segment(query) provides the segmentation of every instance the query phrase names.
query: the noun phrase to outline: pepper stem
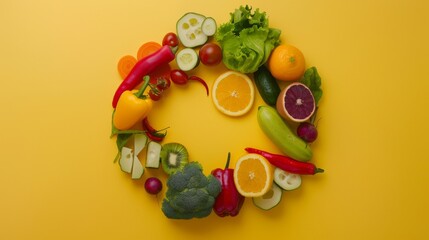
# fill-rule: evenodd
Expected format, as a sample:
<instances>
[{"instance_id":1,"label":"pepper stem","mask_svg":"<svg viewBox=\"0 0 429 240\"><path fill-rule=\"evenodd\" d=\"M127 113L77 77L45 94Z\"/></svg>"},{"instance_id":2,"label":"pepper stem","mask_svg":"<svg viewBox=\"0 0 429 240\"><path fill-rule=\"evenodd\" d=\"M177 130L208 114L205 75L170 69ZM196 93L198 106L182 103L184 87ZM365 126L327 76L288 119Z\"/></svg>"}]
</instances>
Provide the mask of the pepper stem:
<instances>
[{"instance_id":1,"label":"pepper stem","mask_svg":"<svg viewBox=\"0 0 429 240\"><path fill-rule=\"evenodd\" d=\"M227 162L226 163L225 168L226 170L229 166L230 160L230 154L231 156L230 152L228 152Z\"/></svg>"},{"instance_id":2,"label":"pepper stem","mask_svg":"<svg viewBox=\"0 0 429 240\"><path fill-rule=\"evenodd\" d=\"M149 84L150 78L147 74L146 77L145 75L143 79L144 81L144 82L142 86L136 94L135 92L135 96L139 97L137 98L141 98L141 97Z\"/></svg>"},{"instance_id":3,"label":"pepper stem","mask_svg":"<svg viewBox=\"0 0 429 240\"><path fill-rule=\"evenodd\" d=\"M315 169L315 174L318 173L323 173L324 171L324 169L318 168Z\"/></svg>"}]
</instances>

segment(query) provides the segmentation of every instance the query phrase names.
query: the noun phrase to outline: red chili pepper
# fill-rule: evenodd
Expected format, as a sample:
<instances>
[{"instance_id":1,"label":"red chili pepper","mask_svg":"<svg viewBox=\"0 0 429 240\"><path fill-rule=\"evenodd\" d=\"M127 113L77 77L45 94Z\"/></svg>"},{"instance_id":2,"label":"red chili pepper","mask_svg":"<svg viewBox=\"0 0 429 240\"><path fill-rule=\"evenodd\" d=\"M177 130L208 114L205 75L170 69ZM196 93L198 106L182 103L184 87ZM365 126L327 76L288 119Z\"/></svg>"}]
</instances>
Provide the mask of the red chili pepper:
<instances>
[{"instance_id":1,"label":"red chili pepper","mask_svg":"<svg viewBox=\"0 0 429 240\"><path fill-rule=\"evenodd\" d=\"M152 127L147 118L147 117L143 119L142 124L144 130L146 130L146 134L150 140L151 139L153 141L160 142L165 138L166 134L167 133L159 133L159 131Z\"/></svg>"},{"instance_id":2,"label":"red chili pepper","mask_svg":"<svg viewBox=\"0 0 429 240\"><path fill-rule=\"evenodd\" d=\"M150 73L163 64L168 63L175 59L175 55L170 46L166 45L154 53L138 61L127 76L122 82L115 93L112 103L113 108L116 108L117 103L121 94L125 91L134 89L136 86L142 82L144 76Z\"/></svg>"},{"instance_id":3,"label":"red chili pepper","mask_svg":"<svg viewBox=\"0 0 429 240\"><path fill-rule=\"evenodd\" d=\"M249 153L255 153L260 155L264 157L273 165L283 170L293 173L303 175L313 175L317 173L322 173L325 171L322 169L317 167L313 164L308 162L304 162L298 161L286 156L271 153L261 150L253 148L244 148Z\"/></svg>"},{"instance_id":4,"label":"red chili pepper","mask_svg":"<svg viewBox=\"0 0 429 240\"><path fill-rule=\"evenodd\" d=\"M211 174L217 178L221 183L222 189L220 193L217 197L215 202L213 206L213 209L216 214L221 217L230 216L236 216L239 212L244 202L245 198L241 195L239 193L236 188L233 177L234 173L234 169L229 168L230 157L230 153L228 153L228 157L226 165L224 169L216 168L218 169L213 170Z\"/></svg>"}]
</instances>

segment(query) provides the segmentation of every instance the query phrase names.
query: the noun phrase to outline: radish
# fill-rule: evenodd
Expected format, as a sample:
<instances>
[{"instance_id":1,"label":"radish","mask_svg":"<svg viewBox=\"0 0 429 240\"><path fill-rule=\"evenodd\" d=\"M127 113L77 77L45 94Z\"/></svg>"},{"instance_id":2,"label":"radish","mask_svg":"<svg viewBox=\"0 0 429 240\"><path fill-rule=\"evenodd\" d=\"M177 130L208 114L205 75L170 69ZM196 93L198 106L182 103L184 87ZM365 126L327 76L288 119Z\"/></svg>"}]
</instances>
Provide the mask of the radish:
<instances>
[{"instance_id":1,"label":"radish","mask_svg":"<svg viewBox=\"0 0 429 240\"><path fill-rule=\"evenodd\" d=\"M303 122L301 123L300 123L297 129L297 135L305 141L309 143L311 143L313 142L317 139L318 133L317 129L314 124L307 122Z\"/></svg>"},{"instance_id":2,"label":"radish","mask_svg":"<svg viewBox=\"0 0 429 240\"><path fill-rule=\"evenodd\" d=\"M158 178L154 177L149 177L145 182L145 189L149 194L153 194L155 195L159 193L162 189L162 183Z\"/></svg>"}]
</instances>

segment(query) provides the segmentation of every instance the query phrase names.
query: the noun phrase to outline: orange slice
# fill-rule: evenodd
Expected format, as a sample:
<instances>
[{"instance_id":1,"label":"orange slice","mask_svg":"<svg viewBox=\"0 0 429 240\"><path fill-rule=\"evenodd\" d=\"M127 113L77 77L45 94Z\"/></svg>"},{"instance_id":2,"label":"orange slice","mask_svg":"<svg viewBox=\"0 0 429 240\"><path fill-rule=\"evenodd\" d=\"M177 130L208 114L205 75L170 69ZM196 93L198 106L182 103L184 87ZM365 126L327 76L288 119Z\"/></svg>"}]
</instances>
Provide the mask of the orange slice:
<instances>
[{"instance_id":1,"label":"orange slice","mask_svg":"<svg viewBox=\"0 0 429 240\"><path fill-rule=\"evenodd\" d=\"M270 190L272 186L273 182L273 169L267 159L260 155L256 154L246 154L239 159L235 167L234 174L234 182L238 191L242 196L247 197L258 197L262 196Z\"/></svg>"},{"instance_id":2,"label":"orange slice","mask_svg":"<svg viewBox=\"0 0 429 240\"><path fill-rule=\"evenodd\" d=\"M221 112L227 115L232 116L239 116L243 115L249 111L253 105L255 92L253 84L249 77L246 75L238 72L232 71L228 71L219 76L215 81L213 87L212 92L212 96L213 102L216 108Z\"/></svg>"}]
</instances>

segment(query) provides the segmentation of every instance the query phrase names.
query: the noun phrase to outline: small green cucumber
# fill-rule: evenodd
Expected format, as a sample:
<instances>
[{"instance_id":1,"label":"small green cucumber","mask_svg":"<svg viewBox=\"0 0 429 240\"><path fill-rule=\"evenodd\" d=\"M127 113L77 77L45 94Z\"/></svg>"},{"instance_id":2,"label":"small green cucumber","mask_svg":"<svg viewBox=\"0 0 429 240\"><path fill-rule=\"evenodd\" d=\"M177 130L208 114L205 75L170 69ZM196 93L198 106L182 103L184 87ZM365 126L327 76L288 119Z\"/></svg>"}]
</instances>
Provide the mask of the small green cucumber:
<instances>
[{"instance_id":1,"label":"small green cucumber","mask_svg":"<svg viewBox=\"0 0 429 240\"><path fill-rule=\"evenodd\" d=\"M303 140L294 134L294 133L278 113L276 109L272 107L268 106L259 106L257 116L258 122L260 127L263 131L270 139L282 152L284 154L290 157L299 161L309 161L312 157L312 151L309 145Z\"/></svg>"},{"instance_id":2,"label":"small green cucumber","mask_svg":"<svg viewBox=\"0 0 429 240\"><path fill-rule=\"evenodd\" d=\"M267 104L272 106L276 105L277 99L281 91L276 79L272 76L268 69L263 65L254 73L254 78L255 84L262 98Z\"/></svg>"}]
</instances>

